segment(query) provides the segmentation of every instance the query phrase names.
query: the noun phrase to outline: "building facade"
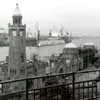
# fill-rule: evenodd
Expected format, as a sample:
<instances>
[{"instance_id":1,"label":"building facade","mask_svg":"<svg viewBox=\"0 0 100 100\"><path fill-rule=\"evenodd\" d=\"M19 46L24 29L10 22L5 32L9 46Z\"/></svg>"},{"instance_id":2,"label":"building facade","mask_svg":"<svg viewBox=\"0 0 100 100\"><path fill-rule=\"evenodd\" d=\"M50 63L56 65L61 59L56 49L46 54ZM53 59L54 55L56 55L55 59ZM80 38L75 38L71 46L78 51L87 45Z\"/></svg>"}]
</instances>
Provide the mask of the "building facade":
<instances>
[{"instance_id":1,"label":"building facade","mask_svg":"<svg viewBox=\"0 0 100 100\"><path fill-rule=\"evenodd\" d=\"M9 27L9 43L10 41L9 46L9 55L8 70L8 75L9 79L18 79L20 76L20 78L25 76L25 60L26 56L25 52L26 53L25 49L25 45L26 29L26 25L23 25L22 22L22 16L20 12L18 4L16 4L16 7L14 13L12 17L13 22L12 26L10 23L8 27Z\"/></svg>"},{"instance_id":2,"label":"building facade","mask_svg":"<svg viewBox=\"0 0 100 100\"><path fill-rule=\"evenodd\" d=\"M51 72L54 73L64 73L75 72L80 70L83 69L83 61L79 56L79 52L78 48L75 44L71 43L67 43L64 48L63 51L59 56L55 57L54 56L52 57L50 63L51 61Z\"/></svg>"}]
</instances>

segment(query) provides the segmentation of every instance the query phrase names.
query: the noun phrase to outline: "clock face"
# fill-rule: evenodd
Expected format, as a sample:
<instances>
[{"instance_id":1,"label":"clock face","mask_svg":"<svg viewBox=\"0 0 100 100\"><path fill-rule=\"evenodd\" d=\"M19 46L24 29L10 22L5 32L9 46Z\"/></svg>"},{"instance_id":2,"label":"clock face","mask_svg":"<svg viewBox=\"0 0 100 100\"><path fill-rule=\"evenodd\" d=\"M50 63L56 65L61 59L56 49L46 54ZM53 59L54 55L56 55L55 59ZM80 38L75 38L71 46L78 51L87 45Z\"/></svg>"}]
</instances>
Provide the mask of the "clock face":
<instances>
[{"instance_id":1,"label":"clock face","mask_svg":"<svg viewBox=\"0 0 100 100\"><path fill-rule=\"evenodd\" d=\"M71 60L70 62L70 59L66 59L66 64L70 64Z\"/></svg>"},{"instance_id":2,"label":"clock face","mask_svg":"<svg viewBox=\"0 0 100 100\"><path fill-rule=\"evenodd\" d=\"M20 35L21 36L23 36L23 32L21 30Z\"/></svg>"},{"instance_id":3,"label":"clock face","mask_svg":"<svg viewBox=\"0 0 100 100\"><path fill-rule=\"evenodd\" d=\"M13 36L16 36L16 31L13 31Z\"/></svg>"}]
</instances>

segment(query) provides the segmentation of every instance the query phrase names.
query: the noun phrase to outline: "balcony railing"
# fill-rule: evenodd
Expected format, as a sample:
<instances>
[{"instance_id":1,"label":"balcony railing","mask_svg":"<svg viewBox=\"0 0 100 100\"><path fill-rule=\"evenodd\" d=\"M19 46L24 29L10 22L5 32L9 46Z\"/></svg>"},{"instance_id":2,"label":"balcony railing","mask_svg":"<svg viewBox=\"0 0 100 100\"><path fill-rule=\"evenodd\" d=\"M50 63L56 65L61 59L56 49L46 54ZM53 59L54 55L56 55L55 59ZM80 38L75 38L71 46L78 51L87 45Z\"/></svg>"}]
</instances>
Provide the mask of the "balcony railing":
<instances>
[{"instance_id":1,"label":"balcony railing","mask_svg":"<svg viewBox=\"0 0 100 100\"><path fill-rule=\"evenodd\" d=\"M96 70L92 71L85 71L69 73L66 74L64 73L53 75L38 76L29 78L25 78L16 80L11 80L3 82L0 83L1 85L1 89L0 100L98 100L99 97L100 99L100 70Z\"/></svg>"}]
</instances>

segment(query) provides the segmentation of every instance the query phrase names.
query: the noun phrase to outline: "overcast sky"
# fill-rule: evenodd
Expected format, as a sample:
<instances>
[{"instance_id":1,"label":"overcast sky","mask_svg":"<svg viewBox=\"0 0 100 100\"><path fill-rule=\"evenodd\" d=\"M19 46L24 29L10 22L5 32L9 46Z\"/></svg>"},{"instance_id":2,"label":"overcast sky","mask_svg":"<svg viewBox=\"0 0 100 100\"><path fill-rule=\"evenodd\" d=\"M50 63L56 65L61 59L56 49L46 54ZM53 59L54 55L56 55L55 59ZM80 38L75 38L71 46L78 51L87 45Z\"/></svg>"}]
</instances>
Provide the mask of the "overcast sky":
<instances>
[{"instance_id":1,"label":"overcast sky","mask_svg":"<svg viewBox=\"0 0 100 100\"><path fill-rule=\"evenodd\" d=\"M0 5L0 27L7 27L8 22L11 22L11 17L15 8L17 2L19 5L21 12L23 16L23 23L28 25L26 26L34 29L34 24L38 21L40 28L42 34L47 34L50 28L54 27L55 30L59 31L60 27L63 26L65 31L69 31L72 32L73 35L99 35L100 33L100 0L1 0Z\"/></svg>"}]
</instances>

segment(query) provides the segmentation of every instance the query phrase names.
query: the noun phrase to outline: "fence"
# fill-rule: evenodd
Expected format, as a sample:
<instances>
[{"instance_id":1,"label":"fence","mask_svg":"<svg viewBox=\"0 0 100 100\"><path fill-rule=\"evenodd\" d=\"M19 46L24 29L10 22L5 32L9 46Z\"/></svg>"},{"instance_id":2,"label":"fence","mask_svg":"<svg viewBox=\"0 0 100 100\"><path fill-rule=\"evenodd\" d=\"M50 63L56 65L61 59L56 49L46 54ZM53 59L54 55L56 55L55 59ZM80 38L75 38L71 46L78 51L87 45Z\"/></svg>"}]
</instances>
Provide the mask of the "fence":
<instances>
[{"instance_id":1,"label":"fence","mask_svg":"<svg viewBox=\"0 0 100 100\"><path fill-rule=\"evenodd\" d=\"M13 80L2 82L0 83L1 85L1 89L0 100L99 100L100 96L100 80L99 76L100 70L95 70L93 71L84 71L72 73L65 74L63 73L55 75L50 75L40 76L28 78L23 79Z\"/></svg>"}]
</instances>

